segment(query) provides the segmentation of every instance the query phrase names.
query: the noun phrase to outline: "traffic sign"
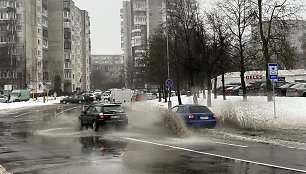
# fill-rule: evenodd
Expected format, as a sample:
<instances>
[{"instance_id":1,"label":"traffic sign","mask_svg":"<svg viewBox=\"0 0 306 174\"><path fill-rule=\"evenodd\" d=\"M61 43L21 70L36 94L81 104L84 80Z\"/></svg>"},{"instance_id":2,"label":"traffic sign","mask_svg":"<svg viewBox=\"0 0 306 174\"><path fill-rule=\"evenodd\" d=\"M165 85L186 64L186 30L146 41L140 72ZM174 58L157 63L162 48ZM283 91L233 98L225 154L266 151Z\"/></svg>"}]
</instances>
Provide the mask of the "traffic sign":
<instances>
[{"instance_id":1,"label":"traffic sign","mask_svg":"<svg viewBox=\"0 0 306 174\"><path fill-rule=\"evenodd\" d=\"M272 80L278 80L278 64L276 63L270 63L268 64L269 74L269 79Z\"/></svg>"},{"instance_id":2,"label":"traffic sign","mask_svg":"<svg viewBox=\"0 0 306 174\"><path fill-rule=\"evenodd\" d=\"M165 82L168 87L174 86L173 85L173 80L171 79L167 79L166 82Z\"/></svg>"}]
</instances>

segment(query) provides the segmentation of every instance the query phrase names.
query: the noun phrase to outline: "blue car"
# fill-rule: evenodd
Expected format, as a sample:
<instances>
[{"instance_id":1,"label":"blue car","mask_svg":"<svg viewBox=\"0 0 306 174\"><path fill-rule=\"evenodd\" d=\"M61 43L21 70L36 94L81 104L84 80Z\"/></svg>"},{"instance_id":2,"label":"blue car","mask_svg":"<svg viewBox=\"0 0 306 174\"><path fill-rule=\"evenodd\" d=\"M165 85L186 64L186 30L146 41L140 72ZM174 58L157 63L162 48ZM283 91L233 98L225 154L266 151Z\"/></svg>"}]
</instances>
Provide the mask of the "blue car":
<instances>
[{"instance_id":1,"label":"blue car","mask_svg":"<svg viewBox=\"0 0 306 174\"><path fill-rule=\"evenodd\" d=\"M210 111L207 107L202 105L189 104L185 104L183 105L179 105L175 106L170 110L180 116L186 124L187 126L201 128L213 128L215 127L217 123L216 119L215 114Z\"/></svg>"}]
</instances>

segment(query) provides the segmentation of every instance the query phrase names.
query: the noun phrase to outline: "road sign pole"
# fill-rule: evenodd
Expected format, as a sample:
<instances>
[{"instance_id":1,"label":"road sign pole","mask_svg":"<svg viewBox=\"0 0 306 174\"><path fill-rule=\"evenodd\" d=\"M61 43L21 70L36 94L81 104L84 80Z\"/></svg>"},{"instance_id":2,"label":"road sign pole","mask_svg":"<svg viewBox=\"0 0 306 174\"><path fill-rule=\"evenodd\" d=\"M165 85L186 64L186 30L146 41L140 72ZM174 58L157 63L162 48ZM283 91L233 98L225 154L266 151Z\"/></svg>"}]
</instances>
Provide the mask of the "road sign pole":
<instances>
[{"instance_id":1,"label":"road sign pole","mask_svg":"<svg viewBox=\"0 0 306 174\"><path fill-rule=\"evenodd\" d=\"M276 118L276 107L275 94L274 83L272 83L273 92L273 96L274 108L274 118Z\"/></svg>"}]
</instances>

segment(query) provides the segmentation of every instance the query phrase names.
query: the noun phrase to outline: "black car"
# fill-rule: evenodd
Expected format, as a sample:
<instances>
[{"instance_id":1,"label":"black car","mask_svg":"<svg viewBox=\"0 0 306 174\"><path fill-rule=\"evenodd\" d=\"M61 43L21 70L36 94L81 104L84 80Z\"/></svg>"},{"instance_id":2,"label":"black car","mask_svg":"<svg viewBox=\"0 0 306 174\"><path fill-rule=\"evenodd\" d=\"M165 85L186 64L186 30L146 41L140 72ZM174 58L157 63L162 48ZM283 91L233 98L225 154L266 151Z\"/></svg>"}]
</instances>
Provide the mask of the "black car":
<instances>
[{"instance_id":1,"label":"black car","mask_svg":"<svg viewBox=\"0 0 306 174\"><path fill-rule=\"evenodd\" d=\"M98 131L98 128L106 125L111 124L117 127L118 128L124 128L128 125L128 120L126 112L125 112L120 104L96 104L94 105L90 105L83 111L81 113L79 117L78 121L80 128L83 128L83 126L91 126L94 131Z\"/></svg>"},{"instance_id":2,"label":"black car","mask_svg":"<svg viewBox=\"0 0 306 174\"><path fill-rule=\"evenodd\" d=\"M60 100L60 103L66 104L69 103L80 103L80 104L85 102L85 98L81 95L71 95L73 96L69 96L64 98Z\"/></svg>"},{"instance_id":3,"label":"black car","mask_svg":"<svg viewBox=\"0 0 306 174\"><path fill-rule=\"evenodd\" d=\"M84 97L86 102L92 102L96 100L95 95L92 93L84 93L82 94Z\"/></svg>"}]
</instances>

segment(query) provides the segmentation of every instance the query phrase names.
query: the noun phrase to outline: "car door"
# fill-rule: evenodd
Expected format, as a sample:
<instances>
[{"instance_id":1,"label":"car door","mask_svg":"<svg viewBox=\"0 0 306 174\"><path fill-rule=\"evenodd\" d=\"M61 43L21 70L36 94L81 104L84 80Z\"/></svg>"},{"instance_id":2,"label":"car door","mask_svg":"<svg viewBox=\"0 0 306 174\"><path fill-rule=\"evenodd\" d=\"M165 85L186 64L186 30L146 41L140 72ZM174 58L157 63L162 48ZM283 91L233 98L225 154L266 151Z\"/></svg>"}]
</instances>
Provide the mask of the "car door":
<instances>
[{"instance_id":1,"label":"car door","mask_svg":"<svg viewBox=\"0 0 306 174\"><path fill-rule=\"evenodd\" d=\"M93 115L93 110L96 108L93 106L89 106L85 111L83 117L82 115L83 118L82 119L83 123L87 124L91 124L92 123Z\"/></svg>"}]
</instances>

